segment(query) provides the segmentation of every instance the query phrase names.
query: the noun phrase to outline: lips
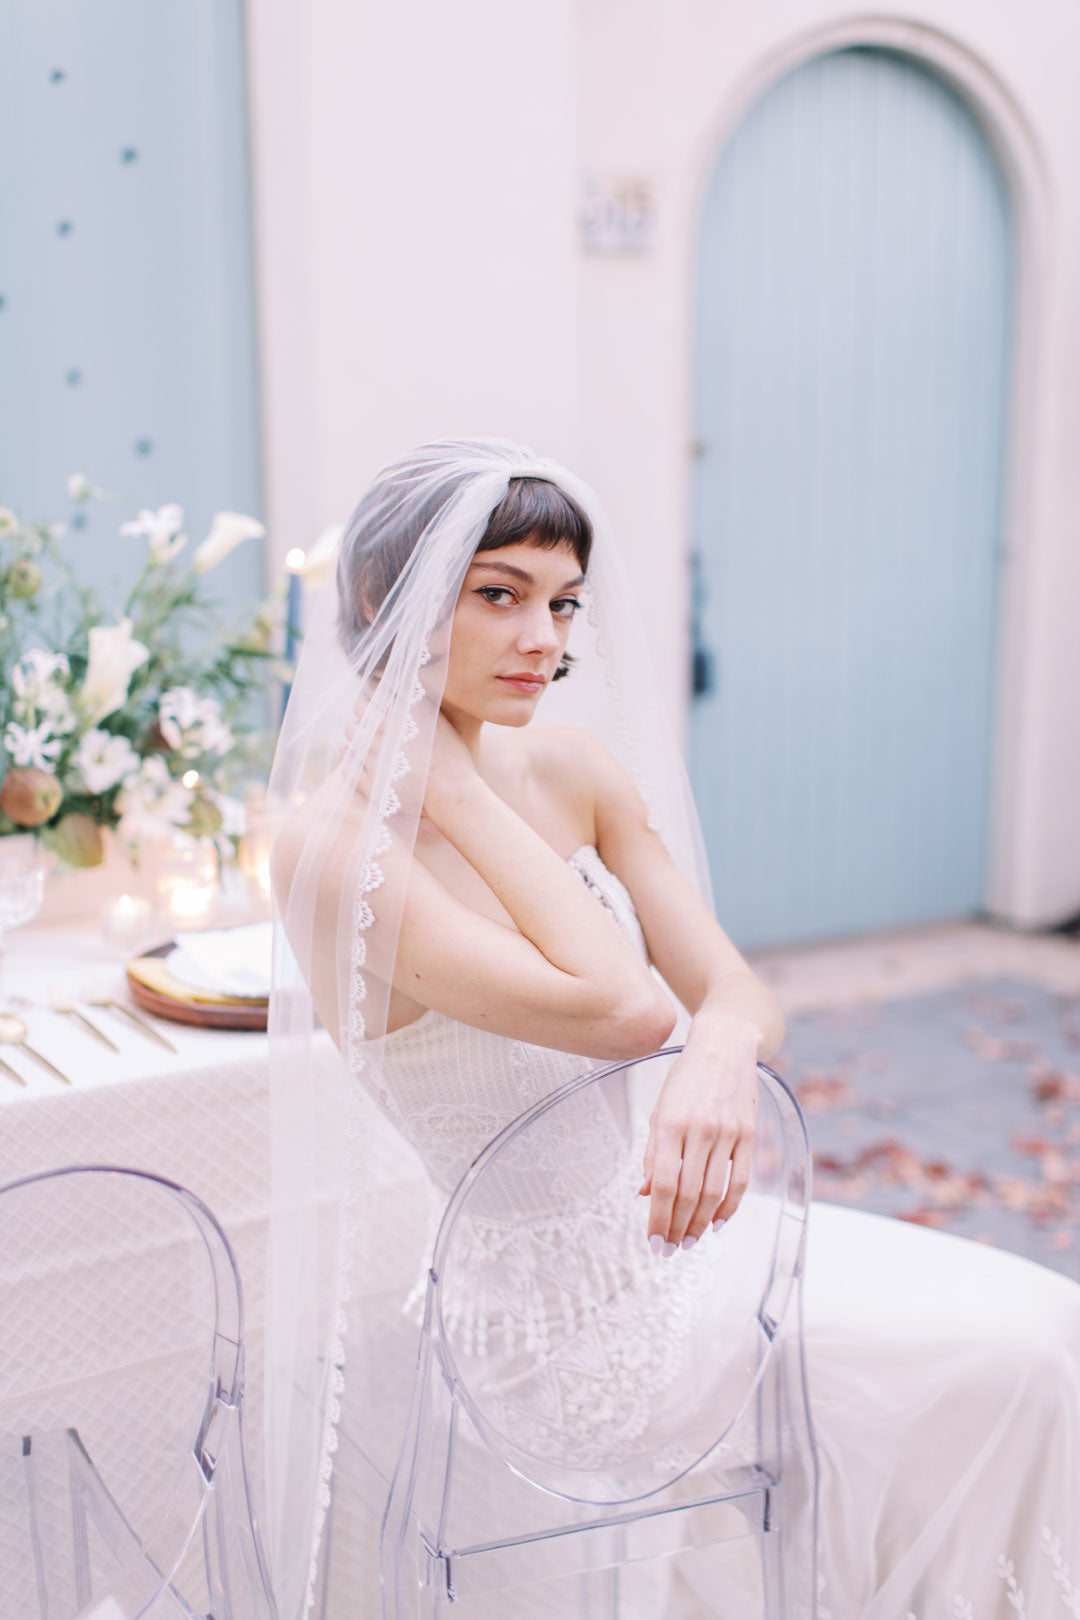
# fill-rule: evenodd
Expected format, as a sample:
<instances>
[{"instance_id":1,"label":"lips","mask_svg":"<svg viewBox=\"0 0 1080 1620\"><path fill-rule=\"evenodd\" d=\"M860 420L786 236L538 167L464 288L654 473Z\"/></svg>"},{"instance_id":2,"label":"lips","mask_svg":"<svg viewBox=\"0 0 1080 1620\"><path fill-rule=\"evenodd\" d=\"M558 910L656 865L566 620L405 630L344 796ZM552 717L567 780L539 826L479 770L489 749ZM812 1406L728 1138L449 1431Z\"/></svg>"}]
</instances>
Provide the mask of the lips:
<instances>
[{"instance_id":1,"label":"lips","mask_svg":"<svg viewBox=\"0 0 1080 1620\"><path fill-rule=\"evenodd\" d=\"M539 673L523 671L509 674L498 677L502 682L511 686L520 691L531 694L539 693L546 684L547 677Z\"/></svg>"}]
</instances>

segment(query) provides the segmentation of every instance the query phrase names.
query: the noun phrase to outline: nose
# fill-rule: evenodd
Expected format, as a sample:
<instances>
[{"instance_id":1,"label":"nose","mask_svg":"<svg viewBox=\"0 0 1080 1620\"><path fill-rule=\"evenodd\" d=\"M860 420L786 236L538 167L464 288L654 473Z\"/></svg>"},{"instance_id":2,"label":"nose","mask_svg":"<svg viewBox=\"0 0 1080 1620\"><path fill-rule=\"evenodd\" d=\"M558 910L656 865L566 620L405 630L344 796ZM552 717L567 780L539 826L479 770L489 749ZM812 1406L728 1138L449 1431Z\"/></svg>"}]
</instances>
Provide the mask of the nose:
<instances>
[{"instance_id":1,"label":"nose","mask_svg":"<svg viewBox=\"0 0 1080 1620\"><path fill-rule=\"evenodd\" d=\"M529 614L518 638L517 649L520 653L545 656L558 651L561 644L559 630L555 618L545 603Z\"/></svg>"}]
</instances>

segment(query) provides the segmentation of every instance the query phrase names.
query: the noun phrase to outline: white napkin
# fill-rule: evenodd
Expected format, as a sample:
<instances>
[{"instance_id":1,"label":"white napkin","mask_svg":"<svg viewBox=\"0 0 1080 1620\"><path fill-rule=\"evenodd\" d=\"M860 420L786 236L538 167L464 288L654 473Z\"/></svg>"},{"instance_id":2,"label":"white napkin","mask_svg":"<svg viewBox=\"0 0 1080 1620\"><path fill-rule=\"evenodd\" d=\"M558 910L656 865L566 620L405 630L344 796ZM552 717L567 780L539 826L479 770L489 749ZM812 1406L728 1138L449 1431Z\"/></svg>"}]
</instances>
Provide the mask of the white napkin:
<instances>
[{"instance_id":1,"label":"white napkin","mask_svg":"<svg viewBox=\"0 0 1080 1620\"><path fill-rule=\"evenodd\" d=\"M212 991L227 995L263 1000L269 997L271 978L272 927L270 921L226 929L198 931L183 934L181 941L165 960L168 970L189 988Z\"/></svg>"}]
</instances>

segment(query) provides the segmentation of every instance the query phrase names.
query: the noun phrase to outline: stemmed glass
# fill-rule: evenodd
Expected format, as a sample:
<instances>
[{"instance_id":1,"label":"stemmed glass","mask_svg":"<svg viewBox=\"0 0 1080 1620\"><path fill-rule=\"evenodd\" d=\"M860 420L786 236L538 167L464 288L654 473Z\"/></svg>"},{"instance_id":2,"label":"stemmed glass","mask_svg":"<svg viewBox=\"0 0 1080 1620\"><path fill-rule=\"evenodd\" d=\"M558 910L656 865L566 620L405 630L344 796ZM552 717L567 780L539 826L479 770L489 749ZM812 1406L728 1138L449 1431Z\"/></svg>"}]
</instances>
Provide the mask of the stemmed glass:
<instances>
[{"instance_id":1,"label":"stemmed glass","mask_svg":"<svg viewBox=\"0 0 1080 1620\"><path fill-rule=\"evenodd\" d=\"M36 840L12 837L0 839L0 1003L3 999L5 975L5 933L30 921L39 913L43 902L46 868L40 857Z\"/></svg>"}]
</instances>

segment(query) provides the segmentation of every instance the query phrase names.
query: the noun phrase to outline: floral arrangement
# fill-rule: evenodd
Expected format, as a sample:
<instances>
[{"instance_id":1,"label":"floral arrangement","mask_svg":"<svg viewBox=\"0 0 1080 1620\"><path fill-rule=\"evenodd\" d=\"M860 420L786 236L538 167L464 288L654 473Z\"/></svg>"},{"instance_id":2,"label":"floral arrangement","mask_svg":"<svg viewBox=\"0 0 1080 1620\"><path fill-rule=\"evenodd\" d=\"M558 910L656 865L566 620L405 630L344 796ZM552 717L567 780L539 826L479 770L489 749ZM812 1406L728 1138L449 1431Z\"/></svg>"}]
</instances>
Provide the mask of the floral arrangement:
<instances>
[{"instance_id":1,"label":"floral arrangement","mask_svg":"<svg viewBox=\"0 0 1080 1620\"><path fill-rule=\"evenodd\" d=\"M244 829L242 803L227 790L264 766L268 732L250 724L252 700L279 671L272 645L285 613L280 595L258 606L242 625L224 626L205 593L204 576L237 545L266 532L256 519L230 511L216 514L210 532L185 563L179 560L187 543L181 506L167 505L119 525L120 536L146 542L142 563L120 614L110 623L57 544L64 527L42 523L23 524L10 509L0 508L0 658L5 677L0 692L0 836L32 832L63 864L92 867L103 859L102 828L113 828L133 860L148 839L211 840L222 857L231 858ZM77 504L104 495L80 474L68 480L68 497Z\"/></svg>"}]
</instances>

